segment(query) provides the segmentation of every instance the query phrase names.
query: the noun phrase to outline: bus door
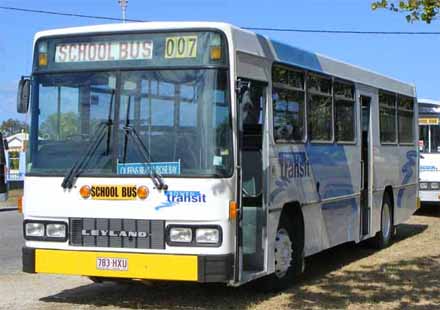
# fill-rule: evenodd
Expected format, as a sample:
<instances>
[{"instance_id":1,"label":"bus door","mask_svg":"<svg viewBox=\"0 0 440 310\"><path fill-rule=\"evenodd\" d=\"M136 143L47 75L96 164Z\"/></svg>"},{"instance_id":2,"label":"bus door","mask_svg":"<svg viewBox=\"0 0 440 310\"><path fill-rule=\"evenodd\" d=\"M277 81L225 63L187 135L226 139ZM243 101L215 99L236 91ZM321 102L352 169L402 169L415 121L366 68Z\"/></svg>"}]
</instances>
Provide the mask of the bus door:
<instances>
[{"instance_id":1,"label":"bus door","mask_svg":"<svg viewBox=\"0 0 440 310\"><path fill-rule=\"evenodd\" d=\"M369 178L370 156L371 139L370 138L371 134L370 117L371 97L365 95L361 95L360 98L361 114L360 112L361 122L361 176L360 199L360 222L361 238L369 234L371 210L369 202L369 194L370 182Z\"/></svg>"},{"instance_id":2,"label":"bus door","mask_svg":"<svg viewBox=\"0 0 440 310\"><path fill-rule=\"evenodd\" d=\"M238 126L240 131L239 138L239 152L238 156L241 169L241 176L238 189L241 194L239 198L240 214L237 224L237 258L240 260L235 264L239 272L236 273L236 281L247 281L254 273L264 270L264 250L265 244L264 240L265 224L265 207L263 201L263 186L264 182L263 171L263 143L264 117L266 102L266 84L260 82L240 79L240 87L238 99Z\"/></svg>"}]
</instances>

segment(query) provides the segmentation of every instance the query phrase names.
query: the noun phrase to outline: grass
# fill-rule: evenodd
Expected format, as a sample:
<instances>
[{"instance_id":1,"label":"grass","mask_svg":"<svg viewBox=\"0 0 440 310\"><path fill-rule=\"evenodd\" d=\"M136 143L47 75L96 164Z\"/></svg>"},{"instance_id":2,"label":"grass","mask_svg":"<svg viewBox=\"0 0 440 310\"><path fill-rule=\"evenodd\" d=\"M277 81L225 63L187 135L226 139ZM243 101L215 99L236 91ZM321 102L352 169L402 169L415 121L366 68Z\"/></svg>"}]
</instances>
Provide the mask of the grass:
<instances>
[{"instance_id":1,"label":"grass","mask_svg":"<svg viewBox=\"0 0 440 310\"><path fill-rule=\"evenodd\" d=\"M440 249L439 245L440 227L440 208L438 209L423 209L406 224L401 225L398 230L397 239L391 247L381 251L375 251L357 246L344 245L312 257L309 261L309 274L303 282L282 294L270 298L252 307L252 309L263 309L267 308L276 309L348 309L352 310L369 309L440 309Z\"/></svg>"}]
</instances>

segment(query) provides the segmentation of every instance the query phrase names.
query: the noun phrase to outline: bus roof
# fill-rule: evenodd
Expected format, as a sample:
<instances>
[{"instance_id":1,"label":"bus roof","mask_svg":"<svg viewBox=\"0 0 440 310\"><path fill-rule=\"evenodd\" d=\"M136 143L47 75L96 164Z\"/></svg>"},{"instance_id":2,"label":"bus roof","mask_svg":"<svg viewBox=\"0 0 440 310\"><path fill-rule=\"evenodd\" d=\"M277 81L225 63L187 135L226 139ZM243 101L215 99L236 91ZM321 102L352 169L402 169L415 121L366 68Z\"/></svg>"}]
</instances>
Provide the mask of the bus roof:
<instances>
[{"instance_id":1,"label":"bus roof","mask_svg":"<svg viewBox=\"0 0 440 310\"><path fill-rule=\"evenodd\" d=\"M271 39L265 36L224 23L214 22L145 22L141 23L110 24L69 28L57 29L38 32L35 36L35 42L41 37L95 33L123 32L157 30L204 29L218 29L224 32L228 36L234 38L235 50L249 54L266 58L273 61L302 68L307 70L330 75L343 79L385 90L395 92L412 97L416 96L415 86L344 62L322 55L297 48Z\"/></svg>"},{"instance_id":2,"label":"bus roof","mask_svg":"<svg viewBox=\"0 0 440 310\"><path fill-rule=\"evenodd\" d=\"M436 100L428 99L418 99L418 103L421 104L438 105L440 106L440 101Z\"/></svg>"}]
</instances>

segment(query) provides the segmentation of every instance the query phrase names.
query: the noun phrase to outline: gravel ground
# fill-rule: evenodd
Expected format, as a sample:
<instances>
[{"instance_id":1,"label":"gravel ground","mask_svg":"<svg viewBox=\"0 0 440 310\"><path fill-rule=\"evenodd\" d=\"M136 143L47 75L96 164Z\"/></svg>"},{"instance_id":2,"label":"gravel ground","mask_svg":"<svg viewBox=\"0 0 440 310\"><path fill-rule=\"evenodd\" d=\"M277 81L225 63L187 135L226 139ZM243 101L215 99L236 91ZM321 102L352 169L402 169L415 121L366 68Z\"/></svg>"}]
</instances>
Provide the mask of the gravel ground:
<instances>
[{"instance_id":1,"label":"gravel ground","mask_svg":"<svg viewBox=\"0 0 440 310\"><path fill-rule=\"evenodd\" d=\"M258 294L253 287L230 288L218 285L202 285L186 283L157 283L152 285L138 284L95 284L86 278L42 275L31 275L19 273L0 275L0 309L7 309L246 309L386 309L440 309L440 249L439 245L440 233L440 208L438 209L423 209L406 224L400 226L397 239L393 245L386 250L375 251L361 245L346 244L308 258L306 274L290 289L278 294Z\"/></svg>"}]
</instances>

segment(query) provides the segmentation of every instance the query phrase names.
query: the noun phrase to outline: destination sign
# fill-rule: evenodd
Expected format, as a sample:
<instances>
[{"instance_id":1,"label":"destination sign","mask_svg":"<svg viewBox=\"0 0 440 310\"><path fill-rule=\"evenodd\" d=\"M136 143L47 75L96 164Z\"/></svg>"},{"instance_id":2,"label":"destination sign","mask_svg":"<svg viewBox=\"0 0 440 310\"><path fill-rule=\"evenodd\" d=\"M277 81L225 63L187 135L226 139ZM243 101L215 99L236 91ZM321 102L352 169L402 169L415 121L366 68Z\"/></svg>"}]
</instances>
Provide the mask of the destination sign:
<instances>
[{"instance_id":1,"label":"destination sign","mask_svg":"<svg viewBox=\"0 0 440 310\"><path fill-rule=\"evenodd\" d=\"M419 118L419 125L438 125L439 123L439 118Z\"/></svg>"},{"instance_id":2,"label":"destination sign","mask_svg":"<svg viewBox=\"0 0 440 310\"><path fill-rule=\"evenodd\" d=\"M55 48L55 63L94 62L114 61L145 60L152 59L153 51L153 40L133 40L131 41L119 41L97 42L71 43L57 44Z\"/></svg>"}]
</instances>

